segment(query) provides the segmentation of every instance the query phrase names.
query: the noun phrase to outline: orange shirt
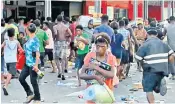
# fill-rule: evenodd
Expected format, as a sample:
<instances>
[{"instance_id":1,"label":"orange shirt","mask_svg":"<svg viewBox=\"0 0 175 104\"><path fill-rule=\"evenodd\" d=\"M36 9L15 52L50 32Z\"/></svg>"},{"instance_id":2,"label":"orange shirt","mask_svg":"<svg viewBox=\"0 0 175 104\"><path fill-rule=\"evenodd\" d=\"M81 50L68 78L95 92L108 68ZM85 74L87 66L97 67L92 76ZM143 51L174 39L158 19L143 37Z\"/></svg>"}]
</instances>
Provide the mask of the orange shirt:
<instances>
[{"instance_id":1,"label":"orange shirt","mask_svg":"<svg viewBox=\"0 0 175 104\"><path fill-rule=\"evenodd\" d=\"M111 64L111 67L115 67L116 65L116 60L115 56L113 56L111 52L108 52L107 55L107 62L110 66ZM84 65L88 65L90 61L90 59L96 57L96 53L94 52L89 52L84 59ZM107 78L105 81L106 84L109 88L110 89L113 91L113 78Z\"/></svg>"},{"instance_id":2,"label":"orange shirt","mask_svg":"<svg viewBox=\"0 0 175 104\"><path fill-rule=\"evenodd\" d=\"M147 36L147 33L145 29L144 28L140 30L138 28L134 30L134 34L136 37L136 39L141 40L145 40Z\"/></svg>"}]
</instances>

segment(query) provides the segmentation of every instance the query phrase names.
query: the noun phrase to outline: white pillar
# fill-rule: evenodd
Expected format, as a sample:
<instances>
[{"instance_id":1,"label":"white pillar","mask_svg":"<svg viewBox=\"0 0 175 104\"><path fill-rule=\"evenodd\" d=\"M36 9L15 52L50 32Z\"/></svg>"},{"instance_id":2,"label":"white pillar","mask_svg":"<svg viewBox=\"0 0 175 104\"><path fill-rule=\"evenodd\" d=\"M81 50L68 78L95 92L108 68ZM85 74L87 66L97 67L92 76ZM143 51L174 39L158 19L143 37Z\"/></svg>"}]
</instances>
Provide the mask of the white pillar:
<instances>
[{"instance_id":1,"label":"white pillar","mask_svg":"<svg viewBox=\"0 0 175 104\"><path fill-rule=\"evenodd\" d=\"M174 10L174 2L175 4L174 0L172 2L172 15L174 16L175 15L174 12L175 8Z\"/></svg>"},{"instance_id":2,"label":"white pillar","mask_svg":"<svg viewBox=\"0 0 175 104\"><path fill-rule=\"evenodd\" d=\"M101 0L95 0L95 13L101 13Z\"/></svg>"},{"instance_id":3,"label":"white pillar","mask_svg":"<svg viewBox=\"0 0 175 104\"><path fill-rule=\"evenodd\" d=\"M132 1L135 3L133 3L134 15L134 19L135 21L138 16L138 9L137 0Z\"/></svg>"},{"instance_id":4,"label":"white pillar","mask_svg":"<svg viewBox=\"0 0 175 104\"><path fill-rule=\"evenodd\" d=\"M3 10L4 6L3 1L0 1L1 9L0 7L1 14L1 18L3 18Z\"/></svg>"},{"instance_id":5,"label":"white pillar","mask_svg":"<svg viewBox=\"0 0 175 104\"><path fill-rule=\"evenodd\" d=\"M144 18L147 19L148 19L148 2L150 1L146 0L144 2L144 13L143 11L144 15Z\"/></svg>"},{"instance_id":6,"label":"white pillar","mask_svg":"<svg viewBox=\"0 0 175 104\"><path fill-rule=\"evenodd\" d=\"M171 1L168 1L168 10L167 8L168 12L167 11L168 15L168 18L172 15L171 12L172 14L171 9Z\"/></svg>"},{"instance_id":7,"label":"white pillar","mask_svg":"<svg viewBox=\"0 0 175 104\"><path fill-rule=\"evenodd\" d=\"M51 6L51 0L45 0L45 18L50 17L51 17L51 11L52 13L51 9L52 11Z\"/></svg>"},{"instance_id":8,"label":"white pillar","mask_svg":"<svg viewBox=\"0 0 175 104\"><path fill-rule=\"evenodd\" d=\"M161 3L161 20L164 21L164 0L162 0Z\"/></svg>"}]
</instances>

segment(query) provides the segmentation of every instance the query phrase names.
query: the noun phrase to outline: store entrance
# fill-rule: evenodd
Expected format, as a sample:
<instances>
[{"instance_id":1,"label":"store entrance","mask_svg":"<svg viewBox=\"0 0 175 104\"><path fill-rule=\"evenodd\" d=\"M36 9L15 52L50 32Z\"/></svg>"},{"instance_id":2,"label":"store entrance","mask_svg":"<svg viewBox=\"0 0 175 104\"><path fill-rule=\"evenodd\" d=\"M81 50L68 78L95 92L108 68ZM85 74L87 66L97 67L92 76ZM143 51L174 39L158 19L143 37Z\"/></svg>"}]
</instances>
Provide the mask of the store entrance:
<instances>
[{"instance_id":1,"label":"store entrance","mask_svg":"<svg viewBox=\"0 0 175 104\"><path fill-rule=\"evenodd\" d=\"M52 18L54 22L55 20L57 17L57 16L61 14L61 12L64 12L64 16L67 17L69 17L69 6L70 2L58 1L60 2L56 1L52 1Z\"/></svg>"}]
</instances>

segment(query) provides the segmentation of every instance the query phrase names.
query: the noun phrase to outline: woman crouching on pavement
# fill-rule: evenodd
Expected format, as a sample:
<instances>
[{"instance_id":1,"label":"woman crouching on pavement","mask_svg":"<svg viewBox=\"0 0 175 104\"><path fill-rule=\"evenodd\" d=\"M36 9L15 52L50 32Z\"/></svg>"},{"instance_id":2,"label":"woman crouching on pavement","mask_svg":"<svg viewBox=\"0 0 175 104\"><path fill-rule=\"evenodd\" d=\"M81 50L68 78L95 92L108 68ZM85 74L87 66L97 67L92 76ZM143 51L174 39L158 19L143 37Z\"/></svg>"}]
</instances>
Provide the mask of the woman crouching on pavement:
<instances>
[{"instance_id":1,"label":"woman crouching on pavement","mask_svg":"<svg viewBox=\"0 0 175 104\"><path fill-rule=\"evenodd\" d=\"M107 51L108 48L110 43L110 39L107 35L106 33L101 33L96 37L95 41L96 47L96 51L92 52L89 52L86 56L84 60L84 64L81 70L80 71L80 78L84 80L86 80L87 84L87 88L92 85L97 84L103 85L106 84L113 93L113 79L115 71L115 67L116 63L115 56L112 55L112 53ZM100 66L97 62L102 62L107 64L111 67L110 70L107 70L101 67ZM89 101L86 102L92 104L95 102ZM93 63L92 61L93 59Z\"/></svg>"}]
</instances>

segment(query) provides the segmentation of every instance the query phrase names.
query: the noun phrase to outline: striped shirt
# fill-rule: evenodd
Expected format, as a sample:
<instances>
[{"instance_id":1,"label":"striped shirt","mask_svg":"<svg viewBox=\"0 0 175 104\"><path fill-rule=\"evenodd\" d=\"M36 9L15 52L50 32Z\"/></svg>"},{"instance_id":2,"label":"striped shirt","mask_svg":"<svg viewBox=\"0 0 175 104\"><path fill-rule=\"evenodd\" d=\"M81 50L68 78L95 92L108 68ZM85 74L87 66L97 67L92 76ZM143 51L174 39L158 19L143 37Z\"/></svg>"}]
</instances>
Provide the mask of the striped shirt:
<instances>
[{"instance_id":1,"label":"striped shirt","mask_svg":"<svg viewBox=\"0 0 175 104\"><path fill-rule=\"evenodd\" d=\"M168 58L172 53L173 55L173 50L171 50L171 49L168 45L164 43L159 39L156 37L151 37L153 38L148 38L144 43L139 49L136 54L135 57L137 60L142 62L142 66L144 71L147 72L155 72L155 73L159 72L163 72L165 76L169 74L168 69Z\"/></svg>"}]
</instances>

